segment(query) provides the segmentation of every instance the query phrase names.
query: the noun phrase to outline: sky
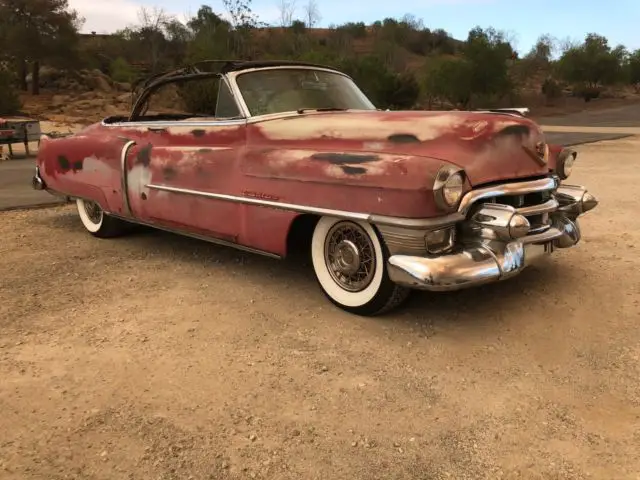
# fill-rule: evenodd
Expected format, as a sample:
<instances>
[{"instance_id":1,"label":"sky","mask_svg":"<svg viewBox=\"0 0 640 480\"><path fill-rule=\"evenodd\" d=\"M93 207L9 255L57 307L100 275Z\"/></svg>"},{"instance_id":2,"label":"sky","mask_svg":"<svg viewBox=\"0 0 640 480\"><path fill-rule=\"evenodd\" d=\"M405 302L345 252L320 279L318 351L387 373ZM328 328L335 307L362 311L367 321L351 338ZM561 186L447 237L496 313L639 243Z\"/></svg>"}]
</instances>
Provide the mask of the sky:
<instances>
[{"instance_id":1,"label":"sky","mask_svg":"<svg viewBox=\"0 0 640 480\"><path fill-rule=\"evenodd\" d=\"M397 3L385 0L315 0L321 16L320 26L362 21L369 24L387 17L400 18L408 12L423 21L425 26L432 29L443 28L458 39L465 39L470 29L476 26L492 27L506 32L519 53L526 53L541 34L549 34L561 40L582 41L587 33L594 32L608 37L610 45L622 44L631 49L640 48L640 0L613 0L609 3L597 0L406 0ZM158 7L182 20L196 13L202 4L207 4L216 12L224 14L225 10L221 0L69 0L69 4L86 19L82 32L108 33L138 23L138 11L141 6ZM263 22L278 24L280 0L251 0L252 9ZM309 0L296 0L298 7L296 11L302 18L304 5Z\"/></svg>"}]
</instances>

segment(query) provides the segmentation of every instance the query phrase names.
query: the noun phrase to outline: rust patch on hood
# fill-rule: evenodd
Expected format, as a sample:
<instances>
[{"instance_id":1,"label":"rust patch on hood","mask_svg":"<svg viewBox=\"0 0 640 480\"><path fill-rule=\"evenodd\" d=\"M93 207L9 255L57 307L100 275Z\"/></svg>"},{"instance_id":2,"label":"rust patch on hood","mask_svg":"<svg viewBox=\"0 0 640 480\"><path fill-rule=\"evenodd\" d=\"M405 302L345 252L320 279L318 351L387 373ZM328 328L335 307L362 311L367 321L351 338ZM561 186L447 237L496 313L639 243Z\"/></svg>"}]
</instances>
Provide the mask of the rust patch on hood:
<instances>
[{"instance_id":1,"label":"rust patch on hood","mask_svg":"<svg viewBox=\"0 0 640 480\"><path fill-rule=\"evenodd\" d=\"M420 143L420 141L414 134L406 133L400 133L396 134L393 134L388 137L388 141L395 143L399 143L403 144L410 143Z\"/></svg>"}]
</instances>

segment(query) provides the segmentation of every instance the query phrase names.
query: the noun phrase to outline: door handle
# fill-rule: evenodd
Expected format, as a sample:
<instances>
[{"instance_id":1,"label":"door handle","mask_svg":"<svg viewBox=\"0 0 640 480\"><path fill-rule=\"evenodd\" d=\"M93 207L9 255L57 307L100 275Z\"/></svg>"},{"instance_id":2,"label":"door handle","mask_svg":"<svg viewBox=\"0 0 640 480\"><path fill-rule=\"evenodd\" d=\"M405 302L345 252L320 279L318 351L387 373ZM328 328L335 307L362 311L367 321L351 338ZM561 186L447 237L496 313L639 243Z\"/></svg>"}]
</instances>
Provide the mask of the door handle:
<instances>
[{"instance_id":1,"label":"door handle","mask_svg":"<svg viewBox=\"0 0 640 480\"><path fill-rule=\"evenodd\" d=\"M166 128L162 127L148 127L148 131L155 133L159 133L166 132Z\"/></svg>"}]
</instances>

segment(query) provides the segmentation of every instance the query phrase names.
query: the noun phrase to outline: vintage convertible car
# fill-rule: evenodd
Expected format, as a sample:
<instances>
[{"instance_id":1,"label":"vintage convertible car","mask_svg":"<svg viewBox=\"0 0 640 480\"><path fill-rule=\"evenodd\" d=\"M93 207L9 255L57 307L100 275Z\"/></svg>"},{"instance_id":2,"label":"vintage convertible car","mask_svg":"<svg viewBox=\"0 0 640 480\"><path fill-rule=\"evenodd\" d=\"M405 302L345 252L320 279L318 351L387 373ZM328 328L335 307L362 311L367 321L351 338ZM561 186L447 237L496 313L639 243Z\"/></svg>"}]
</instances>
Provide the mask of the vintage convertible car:
<instances>
[{"instance_id":1,"label":"vintage convertible car","mask_svg":"<svg viewBox=\"0 0 640 480\"><path fill-rule=\"evenodd\" d=\"M581 239L577 217L598 205L596 199L581 186L561 184L570 174L577 152L546 144L540 127L525 116L526 109L470 111L380 111L348 76L329 67L293 62L210 61L149 78L135 93L129 117L111 117L64 138L42 138L32 186L76 200L81 222L90 233L101 238L124 234L133 222L280 258L300 247L308 250L318 282L326 295L336 306L361 315L379 314L399 305L413 289L444 292L510 278L555 249L571 247ZM153 102L166 107L149 110Z\"/></svg>"}]
</instances>

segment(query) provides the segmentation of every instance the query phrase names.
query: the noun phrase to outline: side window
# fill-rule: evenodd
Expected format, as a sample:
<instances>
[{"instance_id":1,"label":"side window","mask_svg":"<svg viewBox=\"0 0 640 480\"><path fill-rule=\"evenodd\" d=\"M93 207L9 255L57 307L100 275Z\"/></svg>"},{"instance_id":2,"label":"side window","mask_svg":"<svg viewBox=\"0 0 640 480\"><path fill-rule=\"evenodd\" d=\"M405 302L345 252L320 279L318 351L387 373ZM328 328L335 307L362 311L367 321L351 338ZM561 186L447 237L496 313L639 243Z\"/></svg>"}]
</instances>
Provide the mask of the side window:
<instances>
[{"instance_id":1,"label":"side window","mask_svg":"<svg viewBox=\"0 0 640 480\"><path fill-rule=\"evenodd\" d=\"M217 97L220 80L216 78L208 78L181 82L174 82L163 85L150 95L147 102L147 108L142 114L150 120L166 120L173 119L177 120L194 117L215 117Z\"/></svg>"},{"instance_id":2,"label":"side window","mask_svg":"<svg viewBox=\"0 0 640 480\"><path fill-rule=\"evenodd\" d=\"M239 109L228 85L224 80L220 80L218 94L216 110L216 117L221 118L229 118L241 116Z\"/></svg>"},{"instance_id":3,"label":"side window","mask_svg":"<svg viewBox=\"0 0 640 480\"><path fill-rule=\"evenodd\" d=\"M219 77L209 78L192 79L181 82L171 82L160 87L149 96L145 105L138 116L138 120L152 121L181 120L197 117L202 118L232 118L242 116L227 83Z\"/></svg>"}]
</instances>

